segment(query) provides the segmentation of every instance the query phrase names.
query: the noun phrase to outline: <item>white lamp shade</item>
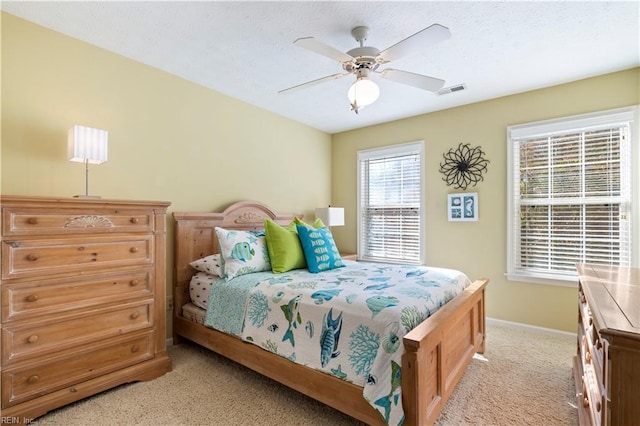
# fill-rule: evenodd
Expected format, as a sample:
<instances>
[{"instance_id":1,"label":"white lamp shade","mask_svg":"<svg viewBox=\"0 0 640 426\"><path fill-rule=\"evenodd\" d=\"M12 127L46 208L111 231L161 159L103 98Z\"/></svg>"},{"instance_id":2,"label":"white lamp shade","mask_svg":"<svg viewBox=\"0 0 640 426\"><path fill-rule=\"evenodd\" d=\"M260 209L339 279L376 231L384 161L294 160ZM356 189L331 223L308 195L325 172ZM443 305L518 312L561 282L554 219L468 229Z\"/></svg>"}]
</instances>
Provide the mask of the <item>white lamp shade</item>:
<instances>
[{"instance_id":1,"label":"white lamp shade","mask_svg":"<svg viewBox=\"0 0 640 426\"><path fill-rule=\"evenodd\" d=\"M68 157L69 161L82 162L87 162L93 164L100 164L107 161L108 137L108 131L78 125L74 125L68 132Z\"/></svg>"},{"instance_id":2,"label":"white lamp shade","mask_svg":"<svg viewBox=\"0 0 640 426\"><path fill-rule=\"evenodd\" d=\"M344 226L344 208L336 207L326 207L324 208L316 208L315 212L316 218L321 219L323 223L327 226Z\"/></svg>"},{"instance_id":3,"label":"white lamp shade","mask_svg":"<svg viewBox=\"0 0 640 426\"><path fill-rule=\"evenodd\" d=\"M380 93L379 88L376 83L367 78L358 78L348 91L348 97L351 104L355 104L359 107L363 107L371 104L377 100Z\"/></svg>"}]
</instances>

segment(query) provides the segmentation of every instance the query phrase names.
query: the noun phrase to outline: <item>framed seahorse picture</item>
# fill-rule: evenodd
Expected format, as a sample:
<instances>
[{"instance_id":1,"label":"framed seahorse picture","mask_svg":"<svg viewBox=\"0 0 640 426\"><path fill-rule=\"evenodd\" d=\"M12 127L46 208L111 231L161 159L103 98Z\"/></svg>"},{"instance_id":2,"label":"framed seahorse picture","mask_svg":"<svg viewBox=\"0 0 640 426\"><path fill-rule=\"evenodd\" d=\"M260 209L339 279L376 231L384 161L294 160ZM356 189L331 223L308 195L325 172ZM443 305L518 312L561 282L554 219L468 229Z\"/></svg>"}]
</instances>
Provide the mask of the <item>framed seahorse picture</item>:
<instances>
[{"instance_id":1,"label":"framed seahorse picture","mask_svg":"<svg viewBox=\"0 0 640 426\"><path fill-rule=\"evenodd\" d=\"M455 194L448 194L448 221L478 221L478 193L459 193Z\"/></svg>"}]
</instances>

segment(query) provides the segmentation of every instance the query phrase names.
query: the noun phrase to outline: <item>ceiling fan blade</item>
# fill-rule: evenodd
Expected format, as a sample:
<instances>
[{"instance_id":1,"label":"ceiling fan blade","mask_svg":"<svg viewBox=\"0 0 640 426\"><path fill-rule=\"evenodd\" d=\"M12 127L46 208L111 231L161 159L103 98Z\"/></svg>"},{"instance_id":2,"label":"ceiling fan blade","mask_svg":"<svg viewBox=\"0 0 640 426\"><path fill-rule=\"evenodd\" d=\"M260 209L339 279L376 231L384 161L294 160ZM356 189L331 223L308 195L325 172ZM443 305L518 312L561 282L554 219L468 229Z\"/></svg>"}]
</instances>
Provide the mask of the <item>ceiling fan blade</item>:
<instances>
[{"instance_id":1,"label":"ceiling fan blade","mask_svg":"<svg viewBox=\"0 0 640 426\"><path fill-rule=\"evenodd\" d=\"M302 88L306 88L326 81L340 78L346 75L349 75L349 73L341 73L343 74L338 73L320 78L315 80L310 81L294 86L278 91L279 95L280 93L291 92Z\"/></svg>"},{"instance_id":2,"label":"ceiling fan blade","mask_svg":"<svg viewBox=\"0 0 640 426\"><path fill-rule=\"evenodd\" d=\"M312 37L308 37L304 38L300 38L294 41L294 44L339 62L342 63L347 62L351 62L355 59L353 57L347 54Z\"/></svg>"},{"instance_id":3,"label":"ceiling fan blade","mask_svg":"<svg viewBox=\"0 0 640 426\"><path fill-rule=\"evenodd\" d=\"M384 78L399 83L419 88L425 90L434 92L442 88L445 82L445 80L414 73L393 69L386 69L378 73Z\"/></svg>"},{"instance_id":4,"label":"ceiling fan blade","mask_svg":"<svg viewBox=\"0 0 640 426\"><path fill-rule=\"evenodd\" d=\"M388 48L380 52L379 56L386 63L400 58L414 51L422 51L427 48L440 42L451 38L451 34L448 28L438 24L434 24L416 33Z\"/></svg>"}]
</instances>

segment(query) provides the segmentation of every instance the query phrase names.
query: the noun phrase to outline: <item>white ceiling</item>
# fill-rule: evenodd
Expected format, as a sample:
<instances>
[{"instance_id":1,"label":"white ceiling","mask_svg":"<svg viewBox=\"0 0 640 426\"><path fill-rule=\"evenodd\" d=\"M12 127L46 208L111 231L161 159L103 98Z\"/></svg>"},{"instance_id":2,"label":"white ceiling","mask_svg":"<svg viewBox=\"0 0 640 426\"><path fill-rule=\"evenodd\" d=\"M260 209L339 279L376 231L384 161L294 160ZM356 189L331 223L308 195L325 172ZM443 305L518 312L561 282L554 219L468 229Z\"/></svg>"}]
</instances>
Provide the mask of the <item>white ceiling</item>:
<instances>
[{"instance_id":1,"label":"white ceiling","mask_svg":"<svg viewBox=\"0 0 640 426\"><path fill-rule=\"evenodd\" d=\"M625 2L574 1L524 2L420 1L416 2L326 1L299 2L291 1L107 2L23 2L1 1L1 9L17 16L178 76L329 133L334 133L635 67L640 66L640 0ZM386 80L376 80L381 90L380 98L357 115L350 111L346 94L355 77L349 76L285 94L277 94L279 90L342 71L339 63L294 45L296 38L312 36L342 51L359 46L349 33L354 26L363 25L370 27L371 33L365 45L384 49L434 23L449 27L452 38L384 66L445 79L445 87L466 84L466 90L442 96Z\"/></svg>"}]
</instances>

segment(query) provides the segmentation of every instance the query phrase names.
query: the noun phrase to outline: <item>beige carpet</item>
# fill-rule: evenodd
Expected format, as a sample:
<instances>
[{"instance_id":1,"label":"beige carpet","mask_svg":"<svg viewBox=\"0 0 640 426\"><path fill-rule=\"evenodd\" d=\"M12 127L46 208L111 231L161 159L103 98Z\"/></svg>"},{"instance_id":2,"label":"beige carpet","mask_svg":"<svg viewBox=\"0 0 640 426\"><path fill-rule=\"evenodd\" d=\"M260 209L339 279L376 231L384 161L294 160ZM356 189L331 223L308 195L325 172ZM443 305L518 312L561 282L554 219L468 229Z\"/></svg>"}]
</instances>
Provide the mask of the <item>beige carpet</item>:
<instances>
[{"instance_id":1,"label":"beige carpet","mask_svg":"<svg viewBox=\"0 0 640 426\"><path fill-rule=\"evenodd\" d=\"M153 381L125 385L49 413L37 420L38 426L51 425L155 425L360 425L353 419L195 345L179 345L169 349L175 365L173 371ZM575 350L575 339L568 337L510 328L500 325L488 325L487 352L481 357L476 357L458 385L438 421L439 426L460 425L578 425L575 406L575 392L571 370L571 358Z\"/></svg>"}]
</instances>

